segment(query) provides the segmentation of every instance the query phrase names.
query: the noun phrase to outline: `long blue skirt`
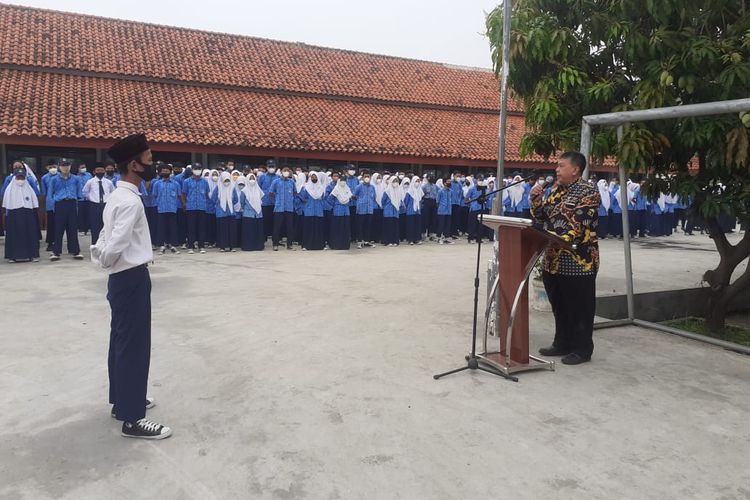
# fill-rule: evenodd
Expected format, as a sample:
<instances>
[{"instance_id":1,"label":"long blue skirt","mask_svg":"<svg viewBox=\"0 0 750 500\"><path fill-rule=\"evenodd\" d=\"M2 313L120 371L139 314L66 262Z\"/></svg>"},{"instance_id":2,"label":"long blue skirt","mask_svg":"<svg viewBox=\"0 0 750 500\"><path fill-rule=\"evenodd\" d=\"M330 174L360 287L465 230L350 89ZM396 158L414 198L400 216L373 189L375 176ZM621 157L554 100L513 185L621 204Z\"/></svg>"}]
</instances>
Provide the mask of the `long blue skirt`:
<instances>
[{"instance_id":1,"label":"long blue skirt","mask_svg":"<svg viewBox=\"0 0 750 500\"><path fill-rule=\"evenodd\" d=\"M384 217L382 225L382 244L386 245L391 244L399 244L400 238L399 232L400 232L399 222L399 218L393 217Z\"/></svg>"},{"instance_id":2,"label":"long blue skirt","mask_svg":"<svg viewBox=\"0 0 750 500\"><path fill-rule=\"evenodd\" d=\"M11 260L31 260L39 258L39 244L41 237L40 228L36 210L31 208L19 208L6 212L5 227L5 258Z\"/></svg>"},{"instance_id":3,"label":"long blue skirt","mask_svg":"<svg viewBox=\"0 0 750 500\"><path fill-rule=\"evenodd\" d=\"M421 240L421 215L417 214L415 215L408 215L405 217L406 235L406 240L411 243L415 243Z\"/></svg>"},{"instance_id":4,"label":"long blue skirt","mask_svg":"<svg viewBox=\"0 0 750 500\"><path fill-rule=\"evenodd\" d=\"M302 217L303 232L302 239L302 247L308 250L321 250L325 247L324 226L324 217L306 216Z\"/></svg>"},{"instance_id":5,"label":"long blue skirt","mask_svg":"<svg viewBox=\"0 0 750 500\"><path fill-rule=\"evenodd\" d=\"M330 236L329 240L331 249L336 250L349 250L351 242L351 216L332 216L331 219L330 232Z\"/></svg>"},{"instance_id":6,"label":"long blue skirt","mask_svg":"<svg viewBox=\"0 0 750 500\"><path fill-rule=\"evenodd\" d=\"M264 249L265 239L263 220L262 218L257 218L243 217L241 223L241 249L244 251L260 251Z\"/></svg>"}]
</instances>

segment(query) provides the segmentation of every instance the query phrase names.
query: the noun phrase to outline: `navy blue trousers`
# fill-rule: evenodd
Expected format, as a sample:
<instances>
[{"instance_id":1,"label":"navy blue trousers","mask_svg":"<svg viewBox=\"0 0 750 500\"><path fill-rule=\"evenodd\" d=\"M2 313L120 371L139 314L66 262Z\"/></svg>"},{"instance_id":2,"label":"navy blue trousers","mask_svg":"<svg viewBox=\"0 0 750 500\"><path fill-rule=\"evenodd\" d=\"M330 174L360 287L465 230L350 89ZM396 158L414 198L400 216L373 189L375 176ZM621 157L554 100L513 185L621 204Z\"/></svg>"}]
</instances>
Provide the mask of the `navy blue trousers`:
<instances>
[{"instance_id":1,"label":"navy blue trousers","mask_svg":"<svg viewBox=\"0 0 750 500\"><path fill-rule=\"evenodd\" d=\"M109 275L107 299L111 308L111 328L108 361L109 383L109 402L114 405L118 420L133 422L145 417L145 403L150 362L151 338L151 281L147 267L145 265Z\"/></svg>"},{"instance_id":2,"label":"navy blue trousers","mask_svg":"<svg viewBox=\"0 0 750 500\"><path fill-rule=\"evenodd\" d=\"M156 242L157 246L167 246L165 245L179 246L178 235L177 213L158 213L157 226L157 240Z\"/></svg>"},{"instance_id":3,"label":"navy blue trousers","mask_svg":"<svg viewBox=\"0 0 750 500\"><path fill-rule=\"evenodd\" d=\"M91 244L94 245L97 243L99 235L103 227L103 211L105 207L105 203L100 203L88 202L89 227L91 231Z\"/></svg>"},{"instance_id":4,"label":"navy blue trousers","mask_svg":"<svg viewBox=\"0 0 750 500\"><path fill-rule=\"evenodd\" d=\"M77 200L63 200L55 203L55 215L54 219L55 223L55 236L52 250L54 254L59 256L62 252L62 246L63 234L67 235L67 245L68 253L72 255L79 255L80 249L78 238L78 227Z\"/></svg>"},{"instance_id":5,"label":"navy blue trousers","mask_svg":"<svg viewBox=\"0 0 750 500\"><path fill-rule=\"evenodd\" d=\"M198 248L204 248L204 244L206 240L206 213L202 210L189 210L186 212L187 220L187 236L188 248L194 248L197 242Z\"/></svg>"}]
</instances>

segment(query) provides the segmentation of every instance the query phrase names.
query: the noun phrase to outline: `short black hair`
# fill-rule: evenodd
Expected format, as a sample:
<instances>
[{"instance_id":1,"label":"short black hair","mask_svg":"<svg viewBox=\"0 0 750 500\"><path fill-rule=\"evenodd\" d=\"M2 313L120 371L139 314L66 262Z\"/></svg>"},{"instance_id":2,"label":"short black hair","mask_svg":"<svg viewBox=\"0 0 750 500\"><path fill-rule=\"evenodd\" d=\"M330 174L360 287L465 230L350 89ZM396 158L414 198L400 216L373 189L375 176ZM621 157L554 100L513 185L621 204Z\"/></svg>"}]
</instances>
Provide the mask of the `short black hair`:
<instances>
[{"instance_id":1,"label":"short black hair","mask_svg":"<svg viewBox=\"0 0 750 500\"><path fill-rule=\"evenodd\" d=\"M583 173L586 167L586 159L584 155L579 152L575 151L566 151L560 155L560 159L566 159L570 161L574 166L578 167L581 174Z\"/></svg>"}]
</instances>

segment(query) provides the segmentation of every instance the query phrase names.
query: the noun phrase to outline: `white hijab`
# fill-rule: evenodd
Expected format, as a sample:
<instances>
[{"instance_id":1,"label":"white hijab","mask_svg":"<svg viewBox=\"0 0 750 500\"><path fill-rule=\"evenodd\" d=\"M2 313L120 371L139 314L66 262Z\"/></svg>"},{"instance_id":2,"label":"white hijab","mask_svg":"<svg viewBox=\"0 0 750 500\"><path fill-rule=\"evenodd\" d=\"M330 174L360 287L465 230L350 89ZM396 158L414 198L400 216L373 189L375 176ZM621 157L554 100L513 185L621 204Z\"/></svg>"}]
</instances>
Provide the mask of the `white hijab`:
<instances>
[{"instance_id":1,"label":"white hijab","mask_svg":"<svg viewBox=\"0 0 750 500\"><path fill-rule=\"evenodd\" d=\"M213 192L213 189L217 187L217 182L216 182L211 179L215 172L218 176L218 171L216 170L211 170L205 169L203 173L203 176L206 180L209 186L209 192Z\"/></svg>"},{"instance_id":2,"label":"white hijab","mask_svg":"<svg viewBox=\"0 0 750 500\"><path fill-rule=\"evenodd\" d=\"M610 193L608 189L607 181L604 179L600 179L597 184L601 199L601 203L604 208L608 211L610 209L611 203Z\"/></svg>"},{"instance_id":3,"label":"white hijab","mask_svg":"<svg viewBox=\"0 0 750 500\"><path fill-rule=\"evenodd\" d=\"M296 192L300 193L302 188L304 187L307 179L306 174L303 172L298 173L300 174L296 174L295 178Z\"/></svg>"},{"instance_id":4,"label":"white hijab","mask_svg":"<svg viewBox=\"0 0 750 500\"><path fill-rule=\"evenodd\" d=\"M334 188L331 193L340 203L344 205L348 204L351 199L353 195L348 185L344 179L340 179Z\"/></svg>"},{"instance_id":5,"label":"white hijab","mask_svg":"<svg viewBox=\"0 0 750 500\"><path fill-rule=\"evenodd\" d=\"M392 204L398 211L400 208L403 197L402 189L400 185L394 187L392 182L389 182L388 186L386 187L385 194L387 194Z\"/></svg>"},{"instance_id":6,"label":"white hijab","mask_svg":"<svg viewBox=\"0 0 750 500\"><path fill-rule=\"evenodd\" d=\"M14 176L7 187L3 196L2 203L2 207L8 210L14 210L20 208L37 208L39 205L37 196L27 179L23 185L18 185Z\"/></svg>"},{"instance_id":7,"label":"white hijab","mask_svg":"<svg viewBox=\"0 0 750 500\"><path fill-rule=\"evenodd\" d=\"M231 181L231 176L227 171L221 173L219 183L217 187L218 193L219 207L223 209L225 212L234 213L234 207L232 202L234 187L231 182L225 186L223 182L227 179Z\"/></svg>"},{"instance_id":8,"label":"white hijab","mask_svg":"<svg viewBox=\"0 0 750 500\"><path fill-rule=\"evenodd\" d=\"M241 212L242 210L240 199L240 193L246 188L248 183L247 179L244 175L240 175L237 180L235 184L235 192L236 190L238 200L234 207L236 212ZM240 188L240 186L241 185L244 187Z\"/></svg>"},{"instance_id":9,"label":"white hijab","mask_svg":"<svg viewBox=\"0 0 750 500\"><path fill-rule=\"evenodd\" d=\"M256 176L253 174L249 174L247 178L246 186L242 191L245 195L250 205L256 213L260 213L262 208L261 205L261 201L264 194L258 185ZM251 186L249 180L256 180L255 184Z\"/></svg>"},{"instance_id":10,"label":"white hijab","mask_svg":"<svg viewBox=\"0 0 750 500\"><path fill-rule=\"evenodd\" d=\"M437 186L439 190L444 188L444 183L442 178L436 181L436 186Z\"/></svg>"},{"instance_id":11,"label":"white hijab","mask_svg":"<svg viewBox=\"0 0 750 500\"><path fill-rule=\"evenodd\" d=\"M666 197L664 193L660 193L660 194L657 200L657 203L660 208L663 213L665 209L666 200Z\"/></svg>"},{"instance_id":12,"label":"white hijab","mask_svg":"<svg viewBox=\"0 0 750 500\"><path fill-rule=\"evenodd\" d=\"M380 174L374 173L371 178L372 183L375 189L375 196L376 202L379 208L382 208L382 197L385 191L384 179L381 178Z\"/></svg>"},{"instance_id":13,"label":"white hijab","mask_svg":"<svg viewBox=\"0 0 750 500\"><path fill-rule=\"evenodd\" d=\"M522 182L508 188L509 196L511 200L512 208L518 206L521 202L523 197L524 191L524 185ZM522 177L517 175L513 179L512 183L518 182L522 180Z\"/></svg>"},{"instance_id":14,"label":"white hijab","mask_svg":"<svg viewBox=\"0 0 750 500\"><path fill-rule=\"evenodd\" d=\"M413 211L420 211L421 201L424 195L421 184L421 180L419 176L413 176L412 181L410 185L408 193L412 197L413 201Z\"/></svg>"},{"instance_id":15,"label":"white hijab","mask_svg":"<svg viewBox=\"0 0 750 500\"><path fill-rule=\"evenodd\" d=\"M325 174L319 173L311 170L308 181L304 184L304 188L310 196L312 198L316 200L320 200L325 193ZM317 178L317 182L313 183L311 179L314 174Z\"/></svg>"}]
</instances>

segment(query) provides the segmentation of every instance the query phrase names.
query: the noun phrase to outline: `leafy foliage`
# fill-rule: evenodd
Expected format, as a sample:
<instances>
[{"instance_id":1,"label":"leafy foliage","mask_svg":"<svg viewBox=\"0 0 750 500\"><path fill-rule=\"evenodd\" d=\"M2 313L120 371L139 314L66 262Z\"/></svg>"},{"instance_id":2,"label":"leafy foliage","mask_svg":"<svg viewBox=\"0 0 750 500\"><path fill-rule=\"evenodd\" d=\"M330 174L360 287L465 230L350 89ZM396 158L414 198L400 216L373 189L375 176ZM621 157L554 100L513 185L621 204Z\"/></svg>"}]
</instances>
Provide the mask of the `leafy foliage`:
<instances>
[{"instance_id":1,"label":"leafy foliage","mask_svg":"<svg viewBox=\"0 0 750 500\"><path fill-rule=\"evenodd\" d=\"M521 143L522 155L540 154L547 158L557 151L579 148L581 118L585 115L750 97L750 16L748 0L514 0L513 5L509 83L515 95L524 101L528 131ZM710 217L725 211L747 219L750 197L750 112L732 115L626 124L622 143L618 144L613 128L596 129L591 153L597 160L614 155L634 172L649 173L646 191L653 197L660 191L689 196L704 215ZM502 5L488 15L486 25L496 71L502 67ZM697 166L698 174L689 175L690 165Z\"/></svg>"}]
</instances>

